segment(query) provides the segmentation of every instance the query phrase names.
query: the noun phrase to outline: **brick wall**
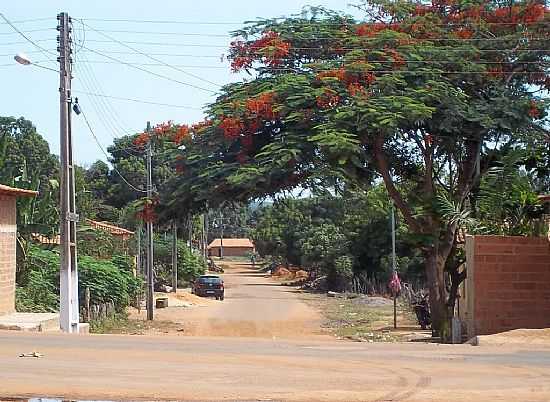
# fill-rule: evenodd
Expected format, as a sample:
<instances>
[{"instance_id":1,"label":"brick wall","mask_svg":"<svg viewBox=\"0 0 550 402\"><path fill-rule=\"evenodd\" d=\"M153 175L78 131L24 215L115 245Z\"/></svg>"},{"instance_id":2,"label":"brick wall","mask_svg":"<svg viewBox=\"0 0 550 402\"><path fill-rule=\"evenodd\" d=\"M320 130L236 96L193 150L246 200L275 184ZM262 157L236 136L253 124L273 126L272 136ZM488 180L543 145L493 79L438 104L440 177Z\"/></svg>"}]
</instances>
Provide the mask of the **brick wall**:
<instances>
[{"instance_id":1,"label":"brick wall","mask_svg":"<svg viewBox=\"0 0 550 402\"><path fill-rule=\"evenodd\" d=\"M468 336L491 334L518 328L541 328L550 327L550 242L545 238L540 238L497 236L468 236L466 240L467 267L468 277L464 286L465 299L461 302L466 307L461 317L467 322Z\"/></svg>"},{"instance_id":2,"label":"brick wall","mask_svg":"<svg viewBox=\"0 0 550 402\"><path fill-rule=\"evenodd\" d=\"M0 195L0 315L8 313L14 312L16 256L16 198L12 196Z\"/></svg>"}]
</instances>

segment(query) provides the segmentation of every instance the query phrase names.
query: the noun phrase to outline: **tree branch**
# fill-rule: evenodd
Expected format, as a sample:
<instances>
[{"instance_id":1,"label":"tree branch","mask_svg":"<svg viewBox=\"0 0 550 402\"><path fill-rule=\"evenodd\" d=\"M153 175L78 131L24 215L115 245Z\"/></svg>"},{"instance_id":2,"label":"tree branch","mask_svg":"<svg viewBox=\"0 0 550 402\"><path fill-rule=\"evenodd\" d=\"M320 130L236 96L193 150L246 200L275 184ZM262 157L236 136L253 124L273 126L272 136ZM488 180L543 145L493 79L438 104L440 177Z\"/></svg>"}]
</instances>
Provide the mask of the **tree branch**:
<instances>
[{"instance_id":1,"label":"tree branch","mask_svg":"<svg viewBox=\"0 0 550 402\"><path fill-rule=\"evenodd\" d=\"M394 201L396 206L401 212L406 222L412 231L419 233L421 233L422 229L420 224L413 216L412 210L402 197L400 193L397 189L391 177L388 162L383 147L383 137L376 137L373 142L373 147L378 171L382 177L386 188L390 196Z\"/></svg>"}]
</instances>

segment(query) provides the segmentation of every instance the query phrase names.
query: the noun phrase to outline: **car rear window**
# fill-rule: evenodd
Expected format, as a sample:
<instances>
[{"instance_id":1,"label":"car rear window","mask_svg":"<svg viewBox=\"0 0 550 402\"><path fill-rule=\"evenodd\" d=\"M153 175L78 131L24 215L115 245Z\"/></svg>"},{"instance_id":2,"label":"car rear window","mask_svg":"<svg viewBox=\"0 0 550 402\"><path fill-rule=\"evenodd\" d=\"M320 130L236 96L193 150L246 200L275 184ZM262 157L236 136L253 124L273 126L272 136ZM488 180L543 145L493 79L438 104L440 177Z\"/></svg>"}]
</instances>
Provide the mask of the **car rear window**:
<instances>
[{"instance_id":1,"label":"car rear window","mask_svg":"<svg viewBox=\"0 0 550 402\"><path fill-rule=\"evenodd\" d=\"M211 284L216 284L221 282L221 279L218 277L200 277L199 280L200 283L206 283L208 284L213 283Z\"/></svg>"}]
</instances>

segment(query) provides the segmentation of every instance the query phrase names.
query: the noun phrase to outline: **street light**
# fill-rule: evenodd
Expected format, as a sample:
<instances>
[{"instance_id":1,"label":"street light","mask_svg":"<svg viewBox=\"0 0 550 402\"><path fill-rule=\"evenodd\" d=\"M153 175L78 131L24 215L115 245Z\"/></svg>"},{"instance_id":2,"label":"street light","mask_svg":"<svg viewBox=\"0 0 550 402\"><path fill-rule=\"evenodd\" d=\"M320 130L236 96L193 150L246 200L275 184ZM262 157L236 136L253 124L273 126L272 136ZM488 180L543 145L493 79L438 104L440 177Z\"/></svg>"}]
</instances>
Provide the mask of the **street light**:
<instances>
[{"instance_id":1,"label":"street light","mask_svg":"<svg viewBox=\"0 0 550 402\"><path fill-rule=\"evenodd\" d=\"M31 60L23 53L19 53L15 55L14 58L18 63L24 65L28 65L32 64Z\"/></svg>"},{"instance_id":2,"label":"street light","mask_svg":"<svg viewBox=\"0 0 550 402\"><path fill-rule=\"evenodd\" d=\"M32 62L32 61L26 54L22 53L19 53L14 56L14 60L18 63L25 66L31 65L40 68L59 73L59 71L55 69L51 68Z\"/></svg>"}]
</instances>

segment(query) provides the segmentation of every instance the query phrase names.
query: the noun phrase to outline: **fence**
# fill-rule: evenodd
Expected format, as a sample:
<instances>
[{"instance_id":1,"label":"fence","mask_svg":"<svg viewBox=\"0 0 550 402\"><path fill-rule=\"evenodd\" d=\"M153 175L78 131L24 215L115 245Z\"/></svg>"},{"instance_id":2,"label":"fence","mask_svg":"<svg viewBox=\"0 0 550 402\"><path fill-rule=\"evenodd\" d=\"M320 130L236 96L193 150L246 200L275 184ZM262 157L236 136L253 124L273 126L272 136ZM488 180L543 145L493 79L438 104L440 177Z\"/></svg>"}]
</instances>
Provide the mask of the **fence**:
<instances>
[{"instance_id":1,"label":"fence","mask_svg":"<svg viewBox=\"0 0 550 402\"><path fill-rule=\"evenodd\" d=\"M81 309L81 320L88 323L95 320L99 320L112 317L115 315L116 311L115 306L113 302L109 302L98 304L91 304L90 299L90 292L89 288L85 288L85 297L84 304Z\"/></svg>"}]
</instances>

